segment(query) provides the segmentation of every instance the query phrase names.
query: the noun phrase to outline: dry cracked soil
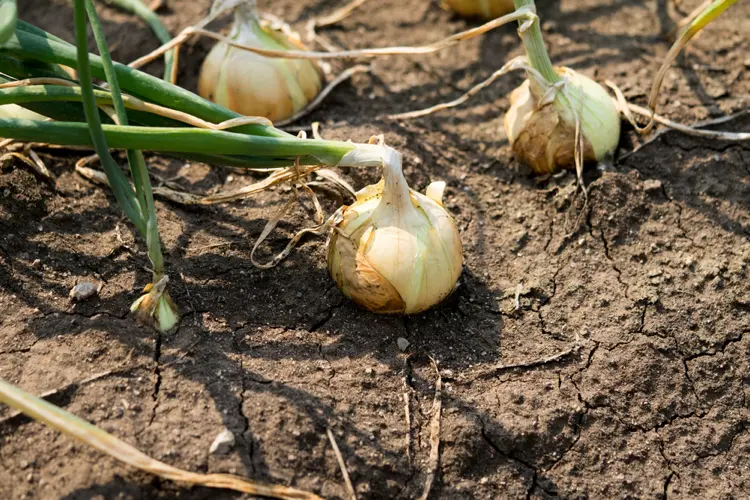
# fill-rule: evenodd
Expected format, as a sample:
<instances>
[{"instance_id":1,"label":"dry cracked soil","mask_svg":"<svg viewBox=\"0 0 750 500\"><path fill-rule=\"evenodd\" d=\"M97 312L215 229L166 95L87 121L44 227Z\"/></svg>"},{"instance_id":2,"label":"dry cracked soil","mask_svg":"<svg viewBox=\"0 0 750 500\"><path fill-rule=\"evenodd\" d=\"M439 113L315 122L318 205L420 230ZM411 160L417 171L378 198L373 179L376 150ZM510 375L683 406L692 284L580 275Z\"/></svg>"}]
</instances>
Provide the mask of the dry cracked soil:
<instances>
[{"instance_id":1,"label":"dry cracked soil","mask_svg":"<svg viewBox=\"0 0 750 500\"><path fill-rule=\"evenodd\" d=\"M252 241L290 194L284 187L226 205L192 208L157 202L173 296L185 315L177 332L162 335L136 325L128 315L129 305L149 279L145 249L107 191L74 173L75 151L39 150L56 179L47 184L18 163L0 171L0 376L34 393L60 389L49 400L113 433L156 458L188 470L234 473L311 490L327 498L348 497L325 430L333 430L360 498L418 498L427 473L435 376L428 355L438 360L443 382L440 466L431 498L750 498L750 279L750 146L665 133L648 142L626 127L614 159L585 172L590 197L585 205L571 174L540 180L513 158L501 123L509 92L522 81L520 74L504 77L460 108L402 123L383 116L451 100L522 51L513 27L508 26L434 55L374 60L372 70L339 87L303 124L320 120L325 137L363 141L378 133L403 153L408 182L421 191L432 178L447 180L447 209L455 216L464 243L465 265L458 290L438 308L415 317L382 317L364 312L343 297L326 273L324 240L309 238L275 269L258 270L249 261ZM667 33L700 1L540 0L538 9L552 59L597 79L617 81L629 99L644 104L653 76L668 49ZM235 498L231 492L186 487L133 470L5 408L0 409L0 498ZM740 2L696 39L667 75L658 108L668 117L686 124L740 112L750 106L750 3ZM322 36L349 48L425 43L473 25L424 0L370 1ZM148 154L153 171L192 192L212 192L252 183L255 175ZM116 60L129 61L159 45L140 20L98 4ZM65 0L29 0L20 4L22 18L71 41L73 13ZM332 11L340 2L278 0L260 5L302 30L307 19ZM160 14L173 33L205 16L210 2L169 0ZM264 257L281 249L296 230L310 224L309 211L298 207L263 246ZM209 41L192 41L182 53L180 83L193 90ZM84 279L103 283L99 296L71 304L67 291ZM209 454L209 445L225 426L237 436L236 446L226 455ZM350 171L341 173L357 188L377 180L378 172ZM728 131L750 131L750 113L744 112L720 126ZM321 197L329 214L345 200L324 192ZM405 353L396 346L399 336L411 343ZM110 371L109 375L81 384L89 376ZM161 74L158 61L147 70Z\"/></svg>"}]
</instances>

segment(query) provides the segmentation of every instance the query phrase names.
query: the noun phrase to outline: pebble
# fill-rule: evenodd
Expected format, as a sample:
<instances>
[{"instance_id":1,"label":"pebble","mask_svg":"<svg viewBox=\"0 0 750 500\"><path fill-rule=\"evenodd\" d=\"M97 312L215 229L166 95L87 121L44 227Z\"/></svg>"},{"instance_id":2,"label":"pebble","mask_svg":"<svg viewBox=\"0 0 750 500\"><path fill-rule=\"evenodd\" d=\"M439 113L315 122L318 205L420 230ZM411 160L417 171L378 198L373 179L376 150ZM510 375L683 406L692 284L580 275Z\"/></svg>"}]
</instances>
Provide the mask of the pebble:
<instances>
[{"instance_id":1,"label":"pebble","mask_svg":"<svg viewBox=\"0 0 750 500\"><path fill-rule=\"evenodd\" d=\"M644 181L643 186L644 191L649 192L658 192L662 190L662 182L657 179L651 179Z\"/></svg>"},{"instance_id":2,"label":"pebble","mask_svg":"<svg viewBox=\"0 0 750 500\"><path fill-rule=\"evenodd\" d=\"M397 344L400 351L404 352L409 347L410 343L406 338L400 337L397 340Z\"/></svg>"},{"instance_id":3,"label":"pebble","mask_svg":"<svg viewBox=\"0 0 750 500\"><path fill-rule=\"evenodd\" d=\"M214 440L209 449L209 453L216 455L222 455L227 453L234 447L235 443L235 437L233 433L227 429L225 429L221 432L220 432Z\"/></svg>"},{"instance_id":4,"label":"pebble","mask_svg":"<svg viewBox=\"0 0 750 500\"><path fill-rule=\"evenodd\" d=\"M82 282L77 284L70 290L69 295L70 299L76 301L82 301L87 299L93 296L98 294L101 288L101 284L98 285L94 283L90 282Z\"/></svg>"}]
</instances>

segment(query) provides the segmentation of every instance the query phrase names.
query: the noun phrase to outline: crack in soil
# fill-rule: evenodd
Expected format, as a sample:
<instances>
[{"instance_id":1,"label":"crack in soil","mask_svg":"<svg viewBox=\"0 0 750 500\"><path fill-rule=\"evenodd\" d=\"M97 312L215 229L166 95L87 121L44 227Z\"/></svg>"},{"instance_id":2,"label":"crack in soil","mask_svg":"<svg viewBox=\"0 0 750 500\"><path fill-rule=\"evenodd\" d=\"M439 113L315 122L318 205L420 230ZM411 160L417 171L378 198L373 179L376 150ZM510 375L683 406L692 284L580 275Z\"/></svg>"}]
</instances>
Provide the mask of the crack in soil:
<instances>
[{"instance_id":1,"label":"crack in soil","mask_svg":"<svg viewBox=\"0 0 750 500\"><path fill-rule=\"evenodd\" d=\"M622 272L617 265L611 255L610 250L610 245L606 237L602 228L596 227L590 227L590 233L592 238L597 238L593 233L594 229L598 229L599 235L604 248L604 254L606 258L610 263L611 267L615 271L617 280L620 285L624 287L624 295L626 299L632 300L629 294L630 289L630 285L623 280L622 276Z\"/></svg>"},{"instance_id":2,"label":"crack in soil","mask_svg":"<svg viewBox=\"0 0 750 500\"><path fill-rule=\"evenodd\" d=\"M311 323L307 330L310 333L314 333L322 328L334 317L335 311L341 308L345 305L345 301L342 300L338 303L333 305L326 310L323 317Z\"/></svg>"},{"instance_id":3,"label":"crack in soil","mask_svg":"<svg viewBox=\"0 0 750 500\"><path fill-rule=\"evenodd\" d=\"M254 441L249 432L250 422L248 416L244 413L245 393L246 388L245 383L243 357L240 355L239 359L240 377L240 391L238 401L238 412L243 422L243 426L239 435L245 440L247 448L248 458L251 473L255 474L255 463L254 458L255 450Z\"/></svg>"},{"instance_id":4,"label":"crack in soil","mask_svg":"<svg viewBox=\"0 0 750 500\"><path fill-rule=\"evenodd\" d=\"M713 346L704 351L694 354L685 356L683 361L691 361L700 357L711 357L715 356L719 354L724 354L727 347L731 344L741 342L746 332L740 332L739 336L726 339L717 346Z\"/></svg>"},{"instance_id":5,"label":"crack in soil","mask_svg":"<svg viewBox=\"0 0 750 500\"><path fill-rule=\"evenodd\" d=\"M537 470L535 466L524 460L515 456L511 453L503 451L488 435L486 429L486 425L484 421L481 417L476 417L480 425L480 432L483 439L498 455L513 461L532 471L536 474Z\"/></svg>"},{"instance_id":6,"label":"crack in soil","mask_svg":"<svg viewBox=\"0 0 750 500\"><path fill-rule=\"evenodd\" d=\"M155 363L154 372L154 385L152 393L152 399L154 403L147 427L150 427L155 419L159 403L158 397L162 380L160 362L162 342L162 334L157 328L156 333L153 359Z\"/></svg>"},{"instance_id":7,"label":"crack in soil","mask_svg":"<svg viewBox=\"0 0 750 500\"><path fill-rule=\"evenodd\" d=\"M663 492L663 500L667 500L668 494L668 489L670 485L673 478L676 477L680 478L679 477L674 471L671 471L669 475L667 477L664 483Z\"/></svg>"},{"instance_id":8,"label":"crack in soil","mask_svg":"<svg viewBox=\"0 0 750 500\"><path fill-rule=\"evenodd\" d=\"M552 289L549 296L544 302L540 304L536 311L539 320L541 325L540 327L543 334L549 336L553 336L551 332L547 329L545 320L542 313L543 308L550 305L552 300L556 296L557 290L557 278L562 269L564 264L558 261L556 270L553 274L552 281Z\"/></svg>"}]
</instances>

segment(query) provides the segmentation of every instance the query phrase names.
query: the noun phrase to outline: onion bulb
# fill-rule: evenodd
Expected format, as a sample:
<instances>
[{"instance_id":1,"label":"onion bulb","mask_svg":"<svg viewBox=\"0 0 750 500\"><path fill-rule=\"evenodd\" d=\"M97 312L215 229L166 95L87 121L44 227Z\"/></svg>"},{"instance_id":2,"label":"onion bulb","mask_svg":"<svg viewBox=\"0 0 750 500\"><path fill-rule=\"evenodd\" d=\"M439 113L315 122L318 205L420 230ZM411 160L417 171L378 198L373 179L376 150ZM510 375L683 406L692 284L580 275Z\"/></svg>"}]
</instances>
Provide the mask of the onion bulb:
<instances>
[{"instance_id":1,"label":"onion bulb","mask_svg":"<svg viewBox=\"0 0 750 500\"><path fill-rule=\"evenodd\" d=\"M516 156L538 173L552 173L561 168L575 168L576 116L580 121L580 132L582 136L584 161L599 161L614 151L619 141L620 129L620 117L614 101L600 84L568 68L555 68L556 72L565 78L558 87L543 83L539 78L528 79L511 93L510 100L511 105L505 116L505 131Z\"/></svg>"},{"instance_id":2,"label":"onion bulb","mask_svg":"<svg viewBox=\"0 0 750 500\"><path fill-rule=\"evenodd\" d=\"M452 217L441 204L445 182L432 182L424 195L410 189L402 173L400 153L383 145L383 177L377 184L368 186L357 192L355 204L341 208L334 217L334 227L328 243L328 270L343 293L368 310L378 313L397 313L414 314L428 309L446 298L454 289L462 269L462 250L458 230Z\"/></svg>"},{"instance_id":3,"label":"onion bulb","mask_svg":"<svg viewBox=\"0 0 750 500\"><path fill-rule=\"evenodd\" d=\"M178 309L166 290L166 286L169 278L165 275L154 283L150 283L143 289L143 293L131 306L131 312L134 313L137 322L141 324L154 327L163 332L170 331L178 324L180 317Z\"/></svg>"},{"instance_id":4,"label":"onion bulb","mask_svg":"<svg viewBox=\"0 0 750 500\"><path fill-rule=\"evenodd\" d=\"M317 64L305 59L270 58L220 42L211 49L203 64L199 77L198 92L201 96L245 116L260 116L275 121L287 119L302 109L317 96L322 87L322 76ZM253 3L242 3L235 9L235 17L228 38L244 45L273 50L306 50L302 43L281 32L261 26Z\"/></svg>"},{"instance_id":5,"label":"onion bulb","mask_svg":"<svg viewBox=\"0 0 750 500\"><path fill-rule=\"evenodd\" d=\"M450 9L462 16L467 17L481 17L485 19L494 19L514 11L515 9L513 0L444 0L444 4Z\"/></svg>"}]
</instances>

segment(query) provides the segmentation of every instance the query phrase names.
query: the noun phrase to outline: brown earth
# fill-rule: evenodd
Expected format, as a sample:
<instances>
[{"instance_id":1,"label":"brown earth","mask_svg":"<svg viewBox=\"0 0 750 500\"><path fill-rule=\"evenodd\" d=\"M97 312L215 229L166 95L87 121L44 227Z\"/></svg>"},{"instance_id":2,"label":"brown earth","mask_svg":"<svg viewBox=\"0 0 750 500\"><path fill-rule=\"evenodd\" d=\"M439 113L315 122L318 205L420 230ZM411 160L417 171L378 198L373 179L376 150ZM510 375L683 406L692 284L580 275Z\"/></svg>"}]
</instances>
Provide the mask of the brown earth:
<instances>
[{"instance_id":1,"label":"brown earth","mask_svg":"<svg viewBox=\"0 0 750 500\"><path fill-rule=\"evenodd\" d=\"M513 26L433 55L375 60L373 72L342 86L303 124L321 120L325 137L362 141L379 132L405 155L405 173L412 186L422 190L433 177L448 181L448 208L457 219L465 249L465 266L458 291L437 309L415 317L380 317L362 311L343 297L326 273L323 241L309 238L277 268L259 271L248 260L253 240L289 194L281 188L245 201L208 208L187 208L159 202L158 211L173 295L185 314L177 333L162 335L134 324L127 309L149 277L144 246L117 208L110 193L73 173L73 151L44 157L57 179L51 188L18 163L0 172L0 376L34 393L68 387L51 400L168 463L193 471L230 472L311 490L327 498L347 497L325 428L333 428L360 498L417 498L426 476L435 377L426 355L440 361L444 384L440 471L431 498L741 498L750 496L750 318L750 149L746 145L696 139L669 132L646 145L627 128L614 161L586 173L591 198L585 208L569 174L541 182L512 158L500 119L520 75L503 78L459 109L399 124L379 117L452 99L521 51ZM665 34L700 0L682 1L678 12L671 1L569 0L540 2L539 10L552 59L596 78L615 80L632 100L643 103L653 75L669 47ZM235 494L174 484L131 469L37 423L19 417L0 420L0 498L229 498ZM750 3L739 2L696 40L667 75L659 109L669 117L687 123L740 111L750 105ZM471 25L424 0L391 0L368 3L324 36L345 47L425 43ZM253 176L150 155L155 171L198 193L249 184ZM101 7L115 59L127 62L159 45L138 19ZM22 18L70 40L73 15L66 0L21 2ZM338 6L339 2L279 0L261 6L302 28L306 20ZM162 16L173 33L205 15L209 2L170 1ZM211 44L201 40L182 53L181 83L194 89L199 63ZM300 208L273 236L264 255L280 249L294 231L310 223L309 214ZM100 296L78 304L68 302L68 291L79 279L103 282ZM238 435L237 446L226 456L209 455L208 446L224 426ZM490 371L493 366L540 360L572 348L579 337L581 349L546 365ZM343 172L357 188L377 179L377 171ZM411 405L413 461L408 459L404 393ZM721 128L750 132L750 114L743 114ZM115 373L88 384L68 385L109 369ZM397 348L398 336L410 340L407 354ZM324 194L327 211L342 202ZM519 309L513 303L520 284Z\"/></svg>"}]
</instances>

